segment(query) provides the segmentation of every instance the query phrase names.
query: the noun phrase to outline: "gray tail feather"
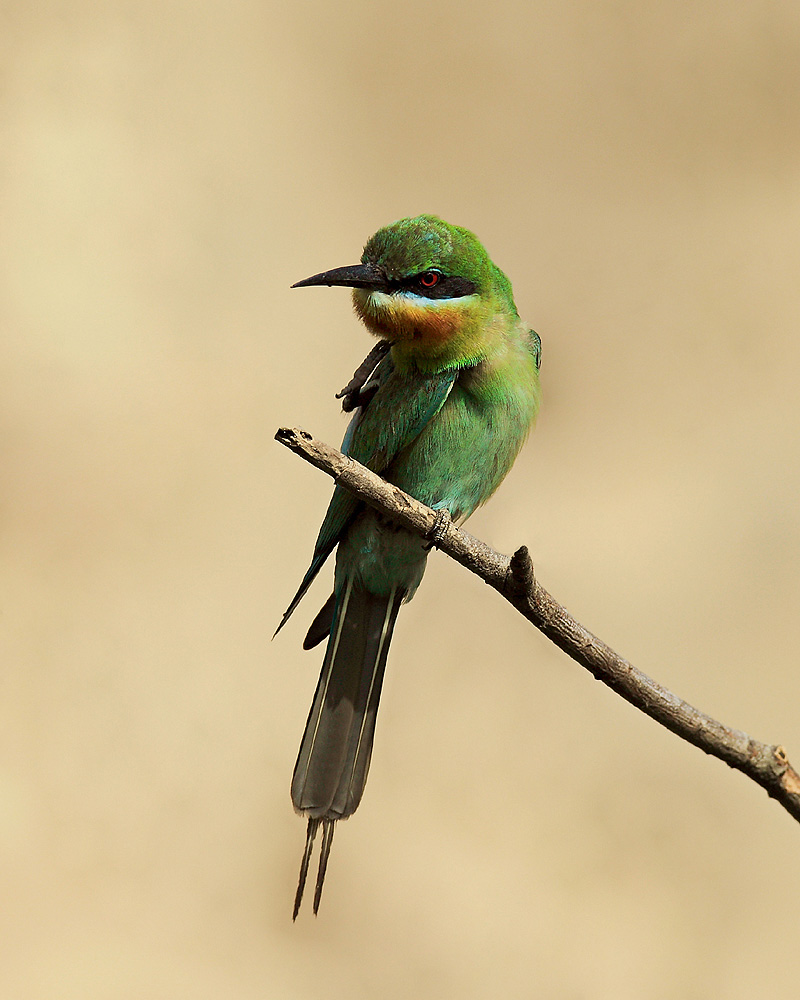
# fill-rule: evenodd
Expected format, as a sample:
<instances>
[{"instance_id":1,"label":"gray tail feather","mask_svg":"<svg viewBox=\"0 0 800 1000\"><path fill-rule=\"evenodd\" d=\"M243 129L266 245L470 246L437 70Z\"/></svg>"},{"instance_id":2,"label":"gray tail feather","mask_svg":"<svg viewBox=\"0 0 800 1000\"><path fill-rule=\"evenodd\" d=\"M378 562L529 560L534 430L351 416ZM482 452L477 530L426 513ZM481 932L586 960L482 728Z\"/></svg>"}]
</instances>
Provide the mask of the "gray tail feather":
<instances>
[{"instance_id":1,"label":"gray tail feather","mask_svg":"<svg viewBox=\"0 0 800 1000\"><path fill-rule=\"evenodd\" d=\"M369 766L375 723L389 643L403 593L399 588L384 596L371 594L348 579L337 598L329 641L314 699L307 722L292 781L292 799L296 810L311 818L338 820L350 816L357 808L365 785Z\"/></svg>"},{"instance_id":2,"label":"gray tail feather","mask_svg":"<svg viewBox=\"0 0 800 1000\"><path fill-rule=\"evenodd\" d=\"M304 884L313 836L322 819L325 832L314 911L318 906L335 821L350 816L359 805L368 774L377 712L389 643L404 591L397 588L388 595L372 595L349 579L337 594L331 631L319 681L307 722L292 780L292 798L295 809L310 818L301 880ZM296 900L295 916L300 901Z\"/></svg>"},{"instance_id":3,"label":"gray tail feather","mask_svg":"<svg viewBox=\"0 0 800 1000\"><path fill-rule=\"evenodd\" d=\"M313 648L321 642L329 637L333 622L336 604L336 595L334 591L326 602L311 624L303 643L303 649L308 650Z\"/></svg>"}]
</instances>

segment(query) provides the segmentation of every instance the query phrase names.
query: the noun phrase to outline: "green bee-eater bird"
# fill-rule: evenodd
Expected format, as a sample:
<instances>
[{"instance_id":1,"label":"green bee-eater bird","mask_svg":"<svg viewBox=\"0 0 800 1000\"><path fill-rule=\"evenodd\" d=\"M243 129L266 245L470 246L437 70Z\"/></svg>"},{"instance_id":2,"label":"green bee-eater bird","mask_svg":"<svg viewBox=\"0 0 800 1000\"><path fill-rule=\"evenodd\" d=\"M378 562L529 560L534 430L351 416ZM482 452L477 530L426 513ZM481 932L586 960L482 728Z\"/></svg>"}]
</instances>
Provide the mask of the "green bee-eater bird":
<instances>
[{"instance_id":1,"label":"green bee-eater bird","mask_svg":"<svg viewBox=\"0 0 800 1000\"><path fill-rule=\"evenodd\" d=\"M292 287L319 285L352 287L355 311L379 342L342 392L344 410L356 410L344 437L343 451L427 505L460 523L493 494L513 463L535 419L539 403L540 337L520 322L509 281L471 232L429 215L403 219L379 230L366 244L360 264L336 268L302 280ZM318 910L336 820L349 817L359 805L366 782L387 652L399 606L412 598L422 578L430 545L337 485L319 533L310 566L278 629L286 622L332 550L338 545L333 593L310 627L303 648L310 648L327 638L327 649L293 775L292 800L297 812L308 817L307 837L294 908L296 918L301 902L314 838L321 823L323 838L313 909Z\"/></svg>"}]
</instances>

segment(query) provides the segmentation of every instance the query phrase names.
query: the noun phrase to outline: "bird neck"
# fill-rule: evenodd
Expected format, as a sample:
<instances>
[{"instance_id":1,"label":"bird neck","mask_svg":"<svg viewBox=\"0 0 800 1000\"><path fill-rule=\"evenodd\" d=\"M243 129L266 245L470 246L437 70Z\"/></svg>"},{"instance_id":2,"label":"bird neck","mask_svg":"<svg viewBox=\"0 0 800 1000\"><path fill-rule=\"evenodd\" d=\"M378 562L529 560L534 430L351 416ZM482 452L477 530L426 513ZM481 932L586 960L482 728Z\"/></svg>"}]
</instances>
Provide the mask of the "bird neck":
<instances>
[{"instance_id":1,"label":"bird neck","mask_svg":"<svg viewBox=\"0 0 800 1000\"><path fill-rule=\"evenodd\" d=\"M449 299L431 300L409 295L375 292L354 295L355 308L359 316L373 334L392 343L392 360L399 371L416 369L426 373L472 366L488 356L516 320L495 300L473 295Z\"/></svg>"}]
</instances>

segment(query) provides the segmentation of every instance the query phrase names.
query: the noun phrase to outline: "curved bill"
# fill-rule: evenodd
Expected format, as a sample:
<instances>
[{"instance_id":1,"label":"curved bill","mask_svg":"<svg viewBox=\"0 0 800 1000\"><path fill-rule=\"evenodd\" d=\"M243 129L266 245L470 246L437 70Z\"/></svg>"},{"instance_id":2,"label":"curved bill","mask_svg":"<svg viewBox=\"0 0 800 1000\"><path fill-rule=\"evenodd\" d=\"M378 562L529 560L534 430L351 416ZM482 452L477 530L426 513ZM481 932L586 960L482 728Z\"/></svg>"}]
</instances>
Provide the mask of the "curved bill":
<instances>
[{"instance_id":1,"label":"curved bill","mask_svg":"<svg viewBox=\"0 0 800 1000\"><path fill-rule=\"evenodd\" d=\"M297 282L290 287L295 288L319 285L324 286L343 286L379 290L385 290L387 286L387 280L385 274L375 264L367 263L360 263L341 267L326 271Z\"/></svg>"}]
</instances>

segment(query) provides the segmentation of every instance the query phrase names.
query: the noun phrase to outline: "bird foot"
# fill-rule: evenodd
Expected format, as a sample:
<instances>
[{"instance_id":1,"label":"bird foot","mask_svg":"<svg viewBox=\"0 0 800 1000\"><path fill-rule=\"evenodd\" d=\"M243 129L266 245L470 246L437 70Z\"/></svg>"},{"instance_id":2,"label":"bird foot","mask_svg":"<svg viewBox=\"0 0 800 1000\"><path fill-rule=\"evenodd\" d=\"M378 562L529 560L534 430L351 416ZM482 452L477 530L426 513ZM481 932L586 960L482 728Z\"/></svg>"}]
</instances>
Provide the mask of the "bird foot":
<instances>
[{"instance_id":1,"label":"bird foot","mask_svg":"<svg viewBox=\"0 0 800 1000\"><path fill-rule=\"evenodd\" d=\"M439 545L446 535L452 523L452 518L448 508L441 508L436 511L436 518L433 526L430 530L427 535L429 542L425 547L428 549Z\"/></svg>"}]
</instances>

